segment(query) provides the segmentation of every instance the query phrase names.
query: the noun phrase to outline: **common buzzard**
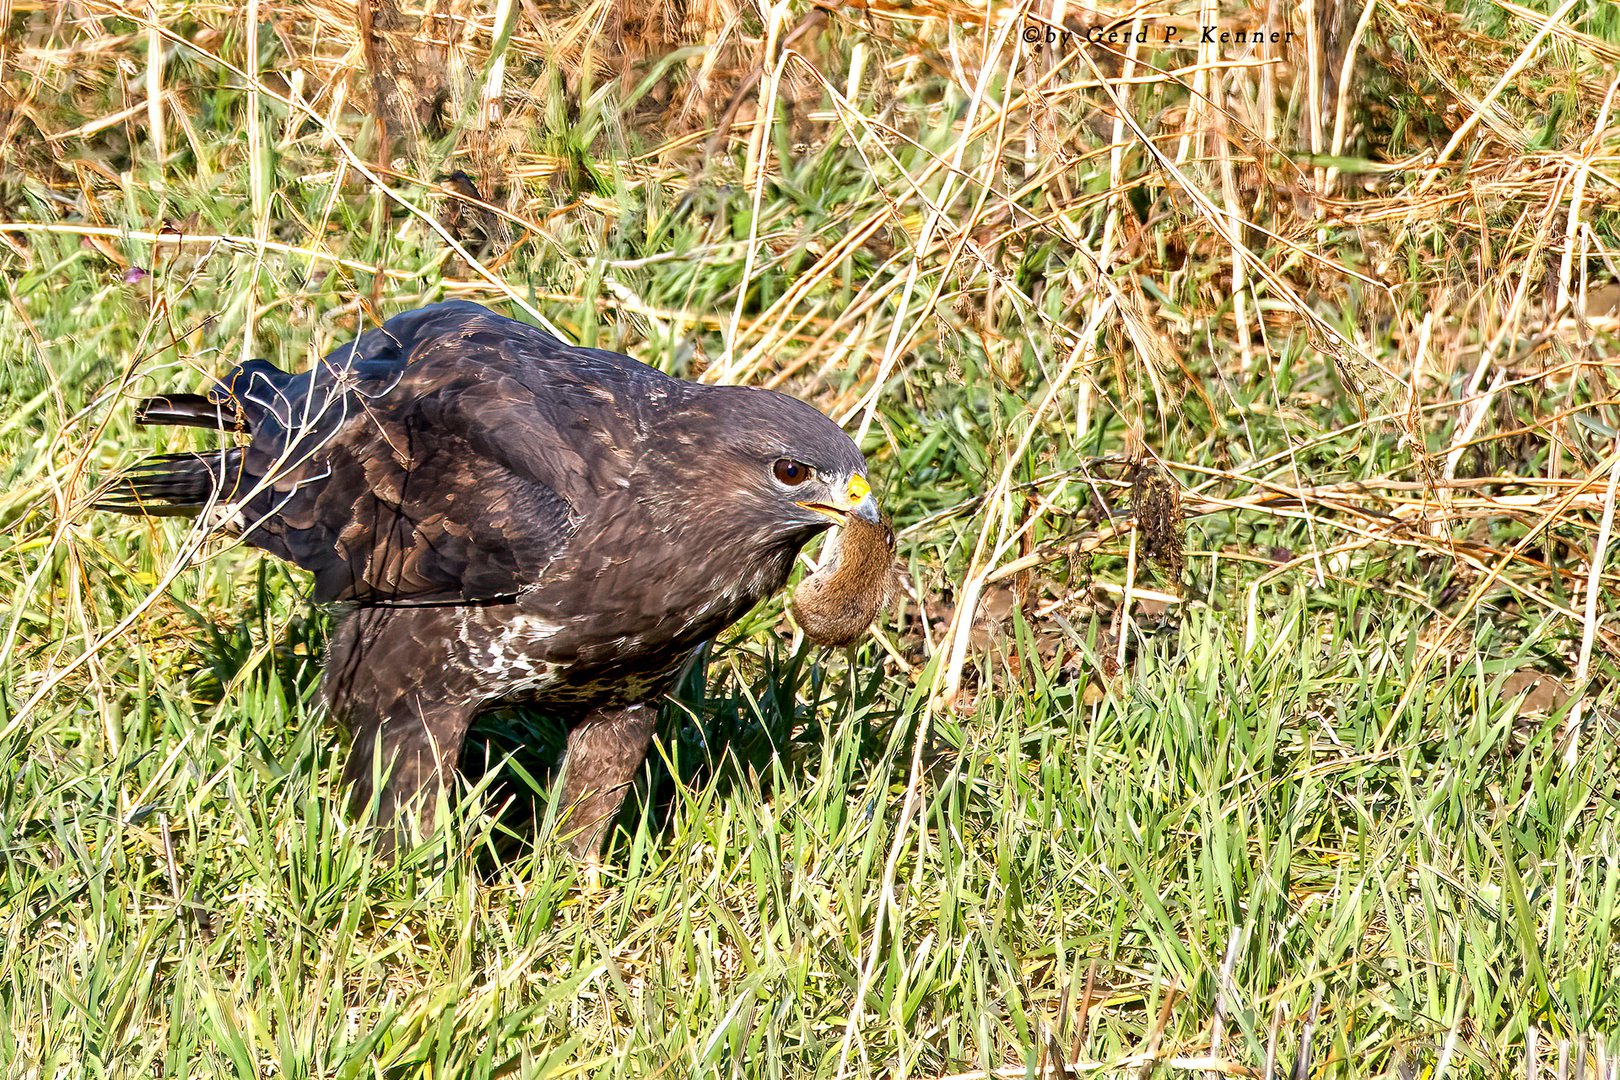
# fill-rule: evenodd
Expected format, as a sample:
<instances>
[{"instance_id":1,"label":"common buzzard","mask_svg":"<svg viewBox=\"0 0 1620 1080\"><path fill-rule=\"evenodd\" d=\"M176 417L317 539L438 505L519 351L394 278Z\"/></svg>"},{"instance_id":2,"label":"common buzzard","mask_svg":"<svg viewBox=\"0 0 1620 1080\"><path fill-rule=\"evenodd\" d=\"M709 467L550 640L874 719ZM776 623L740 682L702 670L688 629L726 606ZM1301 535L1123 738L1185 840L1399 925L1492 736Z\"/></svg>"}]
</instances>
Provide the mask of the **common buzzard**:
<instances>
[{"instance_id":1,"label":"common buzzard","mask_svg":"<svg viewBox=\"0 0 1620 1080\"><path fill-rule=\"evenodd\" d=\"M99 507L129 513L195 515L313 574L313 599L336 604L339 616L323 673L324 699L354 735L345 775L358 806L377 800L379 817L428 812L442 779L453 774L468 727L480 711L502 702L533 702L570 723L561 786L575 853L593 856L648 748L659 699L696 649L785 583L799 548L832 525L849 524L882 552L842 571L886 587L893 538L870 490L864 456L841 428L808 404L766 389L704 385L673 378L622 354L574 346L472 303L456 300L395 316L299 375L250 360L206 393L157 396L140 405L138 422L242 432L246 441L212 452L159 455L121 475ZM806 629L826 624L823 640L846 640L865 629L877 601L819 597L813 587L804 598Z\"/></svg>"}]
</instances>

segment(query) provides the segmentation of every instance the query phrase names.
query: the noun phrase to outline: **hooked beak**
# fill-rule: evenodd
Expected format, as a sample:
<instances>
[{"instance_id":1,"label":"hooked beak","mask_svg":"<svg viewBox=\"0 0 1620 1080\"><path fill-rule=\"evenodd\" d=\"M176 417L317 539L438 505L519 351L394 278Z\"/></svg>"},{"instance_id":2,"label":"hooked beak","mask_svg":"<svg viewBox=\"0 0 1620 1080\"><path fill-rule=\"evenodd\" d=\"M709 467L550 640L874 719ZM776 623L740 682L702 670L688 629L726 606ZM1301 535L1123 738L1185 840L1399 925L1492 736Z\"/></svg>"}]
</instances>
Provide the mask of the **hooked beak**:
<instances>
[{"instance_id":1,"label":"hooked beak","mask_svg":"<svg viewBox=\"0 0 1620 1080\"><path fill-rule=\"evenodd\" d=\"M869 523L876 524L881 520L881 515L875 498L865 477L855 473L850 478L843 499L839 505L814 502L798 502L800 507L822 514L838 524L842 524L851 515Z\"/></svg>"}]
</instances>

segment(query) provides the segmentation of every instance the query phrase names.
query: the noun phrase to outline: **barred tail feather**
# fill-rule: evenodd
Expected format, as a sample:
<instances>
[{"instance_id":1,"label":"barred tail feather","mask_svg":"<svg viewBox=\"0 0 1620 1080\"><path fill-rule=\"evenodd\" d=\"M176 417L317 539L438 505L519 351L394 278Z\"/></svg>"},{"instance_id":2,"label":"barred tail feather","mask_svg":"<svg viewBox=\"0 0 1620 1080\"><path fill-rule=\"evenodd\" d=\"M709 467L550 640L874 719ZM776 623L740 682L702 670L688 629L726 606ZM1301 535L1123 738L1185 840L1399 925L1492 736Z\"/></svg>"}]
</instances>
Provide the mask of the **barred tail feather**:
<instances>
[{"instance_id":1,"label":"barred tail feather","mask_svg":"<svg viewBox=\"0 0 1620 1080\"><path fill-rule=\"evenodd\" d=\"M242 451L238 447L218 452L166 454L152 457L121 474L110 486L104 496L93 505L95 509L153 516L194 516L217 496L227 497L240 480Z\"/></svg>"},{"instance_id":2,"label":"barred tail feather","mask_svg":"<svg viewBox=\"0 0 1620 1080\"><path fill-rule=\"evenodd\" d=\"M196 394L170 394L145 399L138 407L135 418L137 423L144 425L188 426L220 430L231 430L241 426L234 408L211 401L207 396Z\"/></svg>"}]
</instances>

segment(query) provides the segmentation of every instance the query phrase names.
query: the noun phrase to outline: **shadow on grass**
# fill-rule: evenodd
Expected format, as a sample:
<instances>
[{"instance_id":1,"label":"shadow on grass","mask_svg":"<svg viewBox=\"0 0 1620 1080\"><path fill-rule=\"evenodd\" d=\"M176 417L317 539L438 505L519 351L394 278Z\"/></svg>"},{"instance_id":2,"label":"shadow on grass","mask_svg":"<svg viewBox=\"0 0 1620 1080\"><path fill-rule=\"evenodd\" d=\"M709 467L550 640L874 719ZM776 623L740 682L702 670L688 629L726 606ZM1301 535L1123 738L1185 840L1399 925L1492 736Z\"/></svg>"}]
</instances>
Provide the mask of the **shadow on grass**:
<instances>
[{"instance_id":1,"label":"shadow on grass","mask_svg":"<svg viewBox=\"0 0 1620 1080\"><path fill-rule=\"evenodd\" d=\"M662 707L656 744L621 812L618 823L628 828L644 813L653 836L664 835L685 791L712 786L718 799L769 799L779 777L797 782L813 764L826 738L825 728L852 707L862 719L855 729L861 758L878 755L889 717L874 708L881 679L869 679L850 702L849 684L842 674L829 677L812 649L792 653L773 647L756 675L745 686L734 677L713 675L709 645L686 672ZM473 786L486 784L485 805L499 810L497 854L511 859L531 848L542 832L568 737L566 722L536 706L509 706L486 713L473 724L463 751L461 774Z\"/></svg>"},{"instance_id":2,"label":"shadow on grass","mask_svg":"<svg viewBox=\"0 0 1620 1080\"><path fill-rule=\"evenodd\" d=\"M299 602L289 618L278 618L278 609L286 605L276 597L287 588L287 579L267 560L259 560L254 579L254 588L248 604L225 619L212 616L171 595L171 602L191 620L197 632L189 637L201 662L193 672L188 689L199 700L217 704L230 686L239 685L251 667L264 667L264 676L296 689L299 700L313 690L323 664L332 621L329 611ZM265 642L274 642L266 652Z\"/></svg>"},{"instance_id":3,"label":"shadow on grass","mask_svg":"<svg viewBox=\"0 0 1620 1080\"><path fill-rule=\"evenodd\" d=\"M645 812L653 836L664 834L685 790L712 787L717 798L769 799L779 778L797 782L817 761L831 726L852 715L859 718L844 737L858 738L857 756L865 761L879 755L891 716L879 706L881 672L859 670L853 683L843 665L828 665L834 654L808 645L793 652L774 642L762 658L737 665L721 662L733 645L704 646L662 705L656 745L618 819L629 827ZM484 786L483 803L496 818L492 848L496 859L509 860L530 851L543 832L566 745L568 722L537 705L508 705L488 710L473 723L461 756L461 776L472 788ZM278 680L301 695L312 692L332 623L328 613L304 606L289 618L275 618L275 584L261 569L251 601L226 621L185 607L196 628L195 645L200 662L192 674L192 692L201 700L217 702L256 664L255 678Z\"/></svg>"}]
</instances>

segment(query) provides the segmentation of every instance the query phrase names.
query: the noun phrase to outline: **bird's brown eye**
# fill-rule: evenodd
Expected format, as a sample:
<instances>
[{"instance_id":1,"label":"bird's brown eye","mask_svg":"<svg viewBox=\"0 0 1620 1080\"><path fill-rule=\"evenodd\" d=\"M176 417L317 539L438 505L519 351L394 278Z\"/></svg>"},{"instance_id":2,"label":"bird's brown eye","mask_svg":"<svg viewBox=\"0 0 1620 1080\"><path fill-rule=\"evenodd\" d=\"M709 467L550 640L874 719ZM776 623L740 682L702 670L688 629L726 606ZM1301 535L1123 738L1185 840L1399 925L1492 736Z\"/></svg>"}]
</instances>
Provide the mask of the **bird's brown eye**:
<instances>
[{"instance_id":1,"label":"bird's brown eye","mask_svg":"<svg viewBox=\"0 0 1620 1080\"><path fill-rule=\"evenodd\" d=\"M808 465L786 458L775 460L773 467L774 475L778 481L786 485L797 486L808 480L812 474L812 470Z\"/></svg>"}]
</instances>

